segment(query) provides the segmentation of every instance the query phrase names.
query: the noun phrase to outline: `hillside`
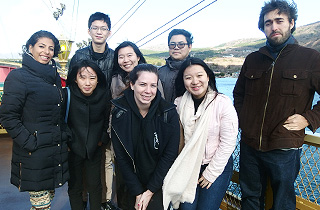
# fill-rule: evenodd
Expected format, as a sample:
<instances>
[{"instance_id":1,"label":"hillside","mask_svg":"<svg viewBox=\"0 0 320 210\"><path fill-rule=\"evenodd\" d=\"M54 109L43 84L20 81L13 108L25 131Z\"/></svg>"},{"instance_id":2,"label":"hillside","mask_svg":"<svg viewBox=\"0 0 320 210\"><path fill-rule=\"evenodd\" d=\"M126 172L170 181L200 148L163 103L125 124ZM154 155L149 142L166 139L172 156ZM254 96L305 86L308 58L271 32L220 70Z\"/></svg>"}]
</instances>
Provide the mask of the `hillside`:
<instances>
[{"instance_id":1,"label":"hillside","mask_svg":"<svg viewBox=\"0 0 320 210\"><path fill-rule=\"evenodd\" d=\"M261 47L265 45L265 39L258 39L251 38L247 39L242 39L236 40L226 43L220 45L212 48L200 49L192 49L191 56L198 57L206 61L211 67L214 71L221 72L225 74L231 74L234 72L239 71L244 60L244 59L248 54L257 50ZM303 26L297 28L293 35L296 38L300 45L315 49L320 52L320 21L314 23ZM165 64L164 59L169 56L167 51L163 52L148 50L149 51L143 50L143 52L148 62L152 63L159 66Z\"/></svg>"}]
</instances>

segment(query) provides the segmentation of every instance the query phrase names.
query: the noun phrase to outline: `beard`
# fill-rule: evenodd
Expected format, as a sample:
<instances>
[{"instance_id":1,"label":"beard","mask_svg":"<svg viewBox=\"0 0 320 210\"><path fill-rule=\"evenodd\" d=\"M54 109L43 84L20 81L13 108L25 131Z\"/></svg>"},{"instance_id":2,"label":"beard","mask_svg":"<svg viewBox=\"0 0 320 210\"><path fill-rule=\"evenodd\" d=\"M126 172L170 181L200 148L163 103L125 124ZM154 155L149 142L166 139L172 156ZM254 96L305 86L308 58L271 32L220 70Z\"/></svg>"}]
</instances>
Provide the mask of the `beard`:
<instances>
[{"instance_id":1,"label":"beard","mask_svg":"<svg viewBox=\"0 0 320 210\"><path fill-rule=\"evenodd\" d=\"M291 36L291 32L290 27L287 31L283 32L279 31L281 32L274 32L272 33L268 36L267 37L268 42L273 46L278 46L282 44L287 41L290 36ZM283 36L273 37L272 39L272 35L275 33L278 33L282 35Z\"/></svg>"}]
</instances>

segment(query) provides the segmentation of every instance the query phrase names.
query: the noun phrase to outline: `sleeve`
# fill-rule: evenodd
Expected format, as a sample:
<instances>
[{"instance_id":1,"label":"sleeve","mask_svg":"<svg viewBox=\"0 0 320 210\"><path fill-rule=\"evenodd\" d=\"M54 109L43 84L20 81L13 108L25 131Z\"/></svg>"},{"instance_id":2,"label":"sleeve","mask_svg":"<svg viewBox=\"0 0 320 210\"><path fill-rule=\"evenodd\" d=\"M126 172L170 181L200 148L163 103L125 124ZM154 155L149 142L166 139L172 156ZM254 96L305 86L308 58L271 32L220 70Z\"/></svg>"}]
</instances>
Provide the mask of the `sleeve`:
<instances>
[{"instance_id":1,"label":"sleeve","mask_svg":"<svg viewBox=\"0 0 320 210\"><path fill-rule=\"evenodd\" d=\"M111 112L106 110L110 110L110 103L106 103L105 114L104 120L105 119L103 132L102 139L102 143L104 144L108 144L110 141L111 140L110 137L109 132L110 134L109 125L111 125Z\"/></svg>"},{"instance_id":2,"label":"sleeve","mask_svg":"<svg viewBox=\"0 0 320 210\"><path fill-rule=\"evenodd\" d=\"M240 114L243 103L245 94L245 84L246 80L244 74L245 76L246 66L246 61L245 61L242 67L238 78L233 91L234 105L235 109L239 116Z\"/></svg>"},{"instance_id":3,"label":"sleeve","mask_svg":"<svg viewBox=\"0 0 320 210\"><path fill-rule=\"evenodd\" d=\"M219 144L212 158L202 175L209 181L213 183L219 175L221 175L227 163L235 148L237 139L238 129L238 121L237 114L234 108L230 99L226 97L225 103L221 104L220 115L220 123L219 140Z\"/></svg>"},{"instance_id":4,"label":"sleeve","mask_svg":"<svg viewBox=\"0 0 320 210\"><path fill-rule=\"evenodd\" d=\"M308 128L315 133L318 128L319 128L320 124L320 101L318 100L311 110L308 110L304 113L302 113L302 116L304 116L308 122L309 124ZM313 63L312 67L311 68L311 83L313 91L317 92L320 96L320 53L316 52L314 56L315 56L314 59L309 59L311 63ZM312 60L313 60L313 62L311 61Z\"/></svg>"},{"instance_id":5,"label":"sleeve","mask_svg":"<svg viewBox=\"0 0 320 210\"><path fill-rule=\"evenodd\" d=\"M179 118L177 113L175 109L173 109L171 115L168 119L168 121L166 125L165 125L168 130L168 132L166 131L165 139L166 138L168 138L168 142L163 151L161 155L159 160L152 177L147 185L147 187L150 191L155 192L162 188L163 182L163 181L171 166L177 157L178 155L180 139L180 129Z\"/></svg>"},{"instance_id":6,"label":"sleeve","mask_svg":"<svg viewBox=\"0 0 320 210\"><path fill-rule=\"evenodd\" d=\"M72 58L71 57L70 63L68 69L68 77L69 75L70 74L72 69L76 63L78 59L77 57L78 57L76 52Z\"/></svg>"},{"instance_id":7,"label":"sleeve","mask_svg":"<svg viewBox=\"0 0 320 210\"><path fill-rule=\"evenodd\" d=\"M22 148L29 152L32 152L36 150L36 134L31 134L26 128L23 124L22 120L23 116L22 117L23 110L27 96L26 92L27 88L25 82L25 78L18 72L22 70L20 69L10 72L5 81L4 86L4 93L2 99L2 103L0 107L0 117L1 123L10 135L14 142L18 144Z\"/></svg>"},{"instance_id":8,"label":"sleeve","mask_svg":"<svg viewBox=\"0 0 320 210\"><path fill-rule=\"evenodd\" d=\"M63 105L62 103L61 114L61 126L62 136L62 140L67 142L71 141L71 133L72 133L68 126L67 122L65 122L65 118L67 113L66 114L68 99L67 101L68 93L68 92L66 88L62 88L63 97L65 98Z\"/></svg>"}]
</instances>

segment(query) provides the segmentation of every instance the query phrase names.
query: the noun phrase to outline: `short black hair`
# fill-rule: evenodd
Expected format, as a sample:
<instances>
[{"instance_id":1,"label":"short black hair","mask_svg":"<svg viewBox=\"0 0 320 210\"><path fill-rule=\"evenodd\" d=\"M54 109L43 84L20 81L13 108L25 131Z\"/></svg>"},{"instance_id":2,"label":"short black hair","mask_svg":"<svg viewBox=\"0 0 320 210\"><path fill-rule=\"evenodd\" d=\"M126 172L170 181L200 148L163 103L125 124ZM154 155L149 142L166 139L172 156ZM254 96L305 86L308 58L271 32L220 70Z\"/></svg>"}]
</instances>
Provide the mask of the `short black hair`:
<instances>
[{"instance_id":1,"label":"short black hair","mask_svg":"<svg viewBox=\"0 0 320 210\"><path fill-rule=\"evenodd\" d=\"M69 75L68 76L66 83L67 86L69 86L75 83L78 72L84 67L89 67L93 69L96 73L98 78L98 85L96 86L106 88L106 78L104 74L101 70L99 66L93 61L89 60L80 60L73 66Z\"/></svg>"},{"instance_id":2,"label":"short black hair","mask_svg":"<svg viewBox=\"0 0 320 210\"><path fill-rule=\"evenodd\" d=\"M193 37L191 33L183 29L174 29L169 33L168 38L168 46L170 42L170 41L172 37L172 36L177 35L181 35L185 36L186 40L188 44L189 47L193 42Z\"/></svg>"},{"instance_id":3,"label":"short black hair","mask_svg":"<svg viewBox=\"0 0 320 210\"><path fill-rule=\"evenodd\" d=\"M110 29L111 31L111 21L109 15L99 12L97 12L93 14L89 17L88 24L88 28L89 30L92 24L92 22L96 21L97 20L101 20L107 23L109 31Z\"/></svg>"},{"instance_id":4,"label":"short black hair","mask_svg":"<svg viewBox=\"0 0 320 210\"><path fill-rule=\"evenodd\" d=\"M209 67L202 59L193 57L189 57L182 63L178 73L175 81L176 97L182 96L185 93L186 89L184 84L183 75L183 74L187 67L194 65L199 65L203 67L205 71L209 78L208 86L212 88L211 89L217 92L218 92L216 85L216 82L214 73Z\"/></svg>"},{"instance_id":5,"label":"short black hair","mask_svg":"<svg viewBox=\"0 0 320 210\"><path fill-rule=\"evenodd\" d=\"M29 47L30 45L33 46L37 43L39 39L44 37L48 38L52 40L54 44L54 53L53 57L57 57L60 52L60 44L58 39L50 32L44 30L40 30L40 31L35 32L29 39L26 43L27 44L23 46L23 50L27 52L29 52Z\"/></svg>"},{"instance_id":6,"label":"short black hair","mask_svg":"<svg viewBox=\"0 0 320 210\"><path fill-rule=\"evenodd\" d=\"M287 1L283 0L272 0L269 2L265 2L264 6L261 9L260 15L259 18L258 27L263 33L264 31L264 16L268 13L275 10L278 10L278 14L286 14L288 17L289 22L292 22L290 21L294 20L294 26L291 30L291 34L292 33L296 30L296 21L298 16L297 13L297 4L293 1L290 5Z\"/></svg>"}]
</instances>

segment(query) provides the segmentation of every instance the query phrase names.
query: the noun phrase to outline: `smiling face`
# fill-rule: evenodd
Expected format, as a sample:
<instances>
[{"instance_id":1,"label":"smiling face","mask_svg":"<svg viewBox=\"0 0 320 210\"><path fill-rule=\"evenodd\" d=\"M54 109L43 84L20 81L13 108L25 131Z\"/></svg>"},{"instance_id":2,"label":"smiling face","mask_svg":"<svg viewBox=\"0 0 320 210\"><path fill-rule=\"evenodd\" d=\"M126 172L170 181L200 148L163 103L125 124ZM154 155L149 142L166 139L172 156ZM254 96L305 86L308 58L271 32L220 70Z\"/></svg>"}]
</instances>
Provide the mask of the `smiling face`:
<instances>
[{"instance_id":1,"label":"smiling face","mask_svg":"<svg viewBox=\"0 0 320 210\"><path fill-rule=\"evenodd\" d=\"M183 74L183 79L186 90L191 93L194 98L199 99L203 97L205 95L208 88L209 78L206 72L202 66L198 65L191 65L186 68Z\"/></svg>"},{"instance_id":2,"label":"smiling face","mask_svg":"<svg viewBox=\"0 0 320 210\"><path fill-rule=\"evenodd\" d=\"M79 88L83 95L88 96L89 96L92 94L96 87L98 82L98 78L96 72L90 67L82 67L78 72L76 78L76 82Z\"/></svg>"},{"instance_id":3,"label":"smiling face","mask_svg":"<svg viewBox=\"0 0 320 210\"><path fill-rule=\"evenodd\" d=\"M184 60L189 54L191 50L192 46L191 44L189 45L185 43L187 43L186 37L184 35L180 35L181 34L177 35L173 35L170 40L169 45L171 44L175 44L182 43L186 44L184 47L180 49L179 48L177 45L172 49L169 48L169 54L172 59L177 60Z\"/></svg>"},{"instance_id":4,"label":"smiling face","mask_svg":"<svg viewBox=\"0 0 320 210\"><path fill-rule=\"evenodd\" d=\"M44 64L48 64L51 59L53 58L54 52L54 43L51 38L43 37L41 39L40 37L34 46L30 45L29 46L29 51L35 59L37 61L40 63Z\"/></svg>"},{"instance_id":5,"label":"smiling face","mask_svg":"<svg viewBox=\"0 0 320 210\"><path fill-rule=\"evenodd\" d=\"M124 47L120 49L119 48L118 55L118 63L120 67L120 68L129 73L130 72L132 71L135 66L137 66L140 59L140 57L137 57L136 53L135 53L133 48L130 46L126 46L128 47Z\"/></svg>"},{"instance_id":6,"label":"smiling face","mask_svg":"<svg viewBox=\"0 0 320 210\"><path fill-rule=\"evenodd\" d=\"M283 44L290 36L291 34L291 30L294 26L294 22L293 18L291 22L290 22L287 15L285 14L278 14L278 10L275 10L268 13L264 16L264 32L268 41L273 45L276 46Z\"/></svg>"},{"instance_id":7,"label":"smiling face","mask_svg":"<svg viewBox=\"0 0 320 210\"><path fill-rule=\"evenodd\" d=\"M96 20L92 22L91 26L88 30L88 32L92 39L92 42L95 44L102 45L100 44L105 44L108 37L109 37L111 33L109 30L107 23L102 20Z\"/></svg>"},{"instance_id":8,"label":"smiling face","mask_svg":"<svg viewBox=\"0 0 320 210\"><path fill-rule=\"evenodd\" d=\"M143 107L148 107L150 106L152 101L155 97L157 92L157 86L158 78L156 74L152 72L142 71L138 73L138 78L134 84L130 83L131 88L134 92L134 98L137 105L140 110Z\"/></svg>"}]
</instances>

